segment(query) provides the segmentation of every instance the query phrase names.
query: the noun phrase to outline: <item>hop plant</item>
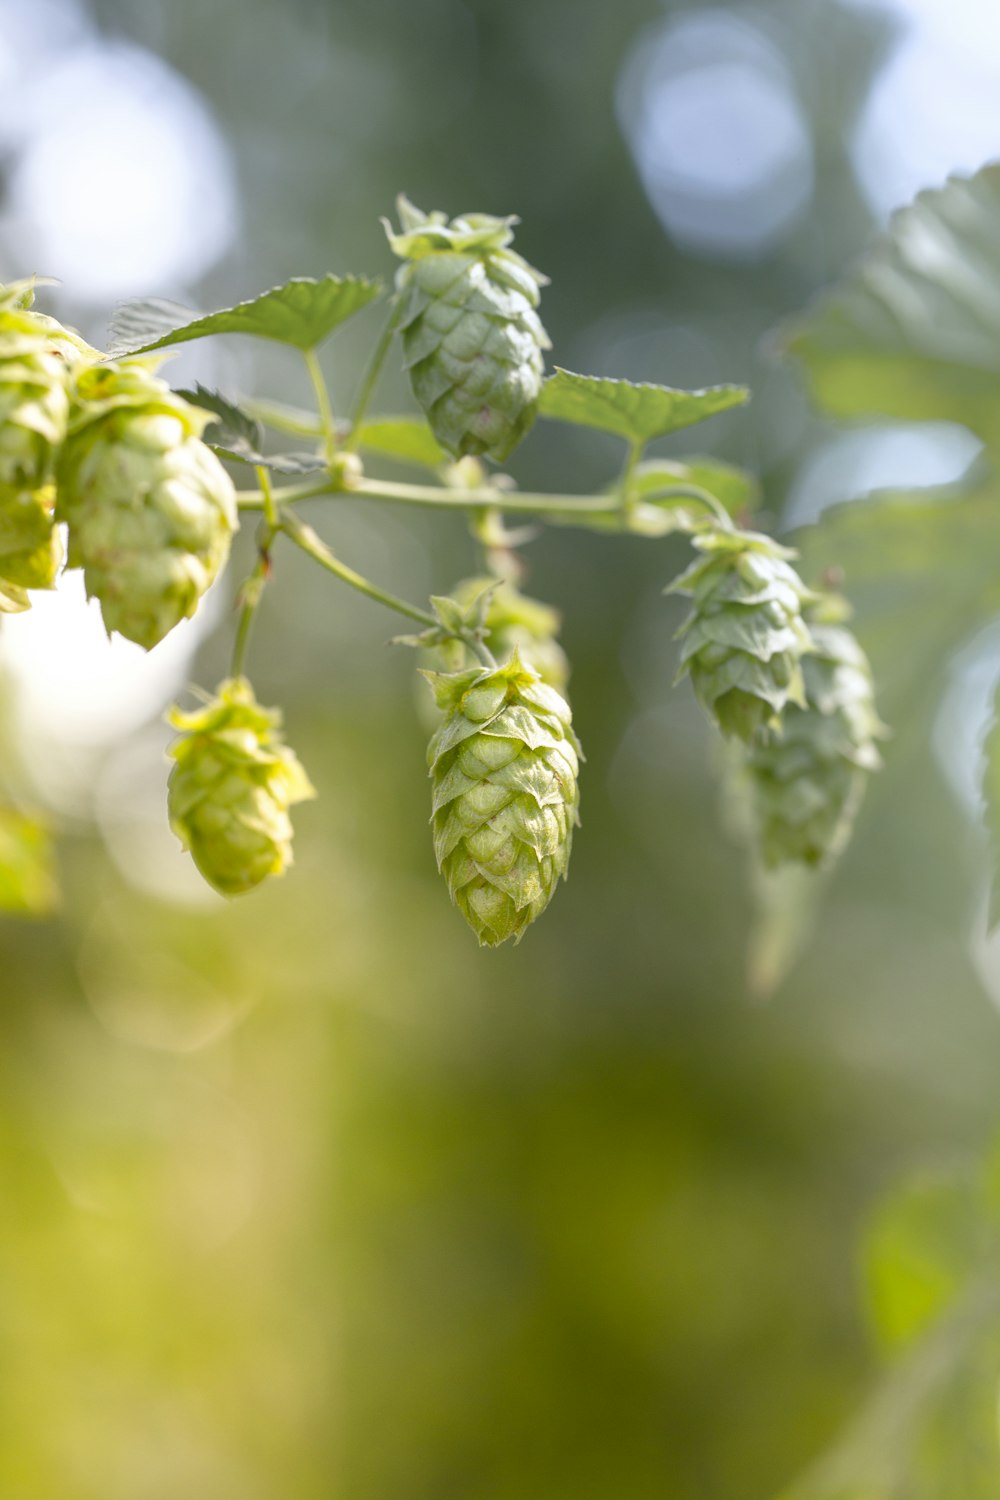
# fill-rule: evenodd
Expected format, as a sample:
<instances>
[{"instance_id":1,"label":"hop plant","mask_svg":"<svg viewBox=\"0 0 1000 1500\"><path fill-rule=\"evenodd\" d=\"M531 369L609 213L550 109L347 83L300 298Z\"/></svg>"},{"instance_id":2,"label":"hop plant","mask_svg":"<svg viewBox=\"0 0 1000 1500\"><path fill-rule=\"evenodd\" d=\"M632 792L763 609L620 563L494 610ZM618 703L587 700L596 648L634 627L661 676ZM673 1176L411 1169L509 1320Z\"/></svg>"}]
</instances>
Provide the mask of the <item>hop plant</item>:
<instances>
[{"instance_id":1,"label":"hop plant","mask_svg":"<svg viewBox=\"0 0 1000 1500\"><path fill-rule=\"evenodd\" d=\"M288 807L316 794L295 753L281 741L281 712L260 707L246 678L232 678L221 683L213 700L191 714L173 708L167 719L182 735L168 750L174 762L168 785L168 806L171 825L206 880L223 895L236 895L252 889L269 876L282 874L292 862L292 828Z\"/></svg>"},{"instance_id":2,"label":"hop plant","mask_svg":"<svg viewBox=\"0 0 1000 1500\"><path fill-rule=\"evenodd\" d=\"M212 417L179 396L154 375L149 360L128 359L82 369L74 381L68 435L57 466L57 517L69 525L68 565L83 567L88 595L99 599L106 627L151 650L182 618L190 617L226 560L237 518L234 486L227 473L199 436Z\"/></svg>"},{"instance_id":3,"label":"hop plant","mask_svg":"<svg viewBox=\"0 0 1000 1500\"><path fill-rule=\"evenodd\" d=\"M0 289L0 581L16 589L51 588L62 560L62 548L54 523L56 457L66 434L69 411L68 381L72 367L93 351L56 321L33 310L31 284L15 283Z\"/></svg>"},{"instance_id":4,"label":"hop plant","mask_svg":"<svg viewBox=\"0 0 1000 1500\"><path fill-rule=\"evenodd\" d=\"M870 776L882 764L876 741L886 733L876 711L872 676L867 658L851 631L836 623L811 624L814 651L802 660L806 706L788 705L783 715L780 730L764 733L746 751L745 774L760 855L767 869L795 861L811 866L827 865L840 853L848 838Z\"/></svg>"},{"instance_id":5,"label":"hop plant","mask_svg":"<svg viewBox=\"0 0 1000 1500\"><path fill-rule=\"evenodd\" d=\"M719 528L708 529L692 537L693 543L704 555L667 588L693 596L692 610L678 632L682 642L679 677L689 673L697 697L724 734L750 742L762 727L776 724L788 704L805 705L802 658L811 648L811 636L802 616L802 605L814 597L788 562L796 554L763 534Z\"/></svg>"},{"instance_id":6,"label":"hop plant","mask_svg":"<svg viewBox=\"0 0 1000 1500\"><path fill-rule=\"evenodd\" d=\"M435 853L453 899L483 946L497 946L512 937L519 941L528 925L547 907L560 877L567 874L573 831L578 822L578 746L568 705L515 651L506 665L444 674L426 672L444 720L431 739L428 756L433 788L432 824Z\"/></svg>"},{"instance_id":7,"label":"hop plant","mask_svg":"<svg viewBox=\"0 0 1000 1500\"><path fill-rule=\"evenodd\" d=\"M477 599L486 596L483 624L485 643L497 660L507 660L516 648L522 662L536 671L543 682L565 696L570 673L569 661L557 638L561 624L559 612L543 602L522 594L514 583L480 575L460 581L451 592L451 596L463 611L470 611ZM469 651L461 640L453 637L439 650L447 670L457 670L471 665Z\"/></svg>"},{"instance_id":8,"label":"hop plant","mask_svg":"<svg viewBox=\"0 0 1000 1500\"><path fill-rule=\"evenodd\" d=\"M454 455L482 454L502 462L531 427L534 420L549 340L537 313L540 287L547 280L511 248L513 219L473 213L448 222L444 213L424 214L401 196L397 203L403 232L396 234L385 224L391 247L404 262L396 276L400 300L398 319L411 386L439 442Z\"/></svg>"}]
</instances>

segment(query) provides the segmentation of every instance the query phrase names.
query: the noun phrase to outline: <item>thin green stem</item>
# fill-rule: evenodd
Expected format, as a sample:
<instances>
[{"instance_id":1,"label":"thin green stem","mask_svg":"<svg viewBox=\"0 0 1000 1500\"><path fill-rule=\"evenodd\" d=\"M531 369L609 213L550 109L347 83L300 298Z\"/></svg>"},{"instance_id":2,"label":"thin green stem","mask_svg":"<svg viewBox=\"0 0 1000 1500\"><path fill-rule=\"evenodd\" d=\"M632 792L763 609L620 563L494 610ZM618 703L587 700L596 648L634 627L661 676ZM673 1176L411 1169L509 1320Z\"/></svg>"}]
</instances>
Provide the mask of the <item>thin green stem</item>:
<instances>
[{"instance_id":1,"label":"thin green stem","mask_svg":"<svg viewBox=\"0 0 1000 1500\"><path fill-rule=\"evenodd\" d=\"M351 411L349 434L344 443L344 451L356 451L360 440L361 425L383 369L396 329L401 305L398 299L394 299L387 320L362 377Z\"/></svg>"},{"instance_id":2,"label":"thin green stem","mask_svg":"<svg viewBox=\"0 0 1000 1500\"><path fill-rule=\"evenodd\" d=\"M332 411L325 379L319 359L314 348L304 351L304 357L314 389L318 405L326 458L331 462L336 452L337 441Z\"/></svg>"},{"instance_id":3,"label":"thin green stem","mask_svg":"<svg viewBox=\"0 0 1000 1500\"><path fill-rule=\"evenodd\" d=\"M261 523L258 533L258 561L253 571L241 587L240 594L241 608L234 643L231 665L231 676L238 677L243 675L252 626L271 570L271 546L280 521L267 469L258 466L256 470L264 498L265 518Z\"/></svg>"},{"instance_id":4,"label":"thin green stem","mask_svg":"<svg viewBox=\"0 0 1000 1500\"><path fill-rule=\"evenodd\" d=\"M402 615L428 626L438 628L440 623L434 615L380 588L340 561L314 531L292 511L286 510L281 514L280 529L296 545L325 569L350 587Z\"/></svg>"},{"instance_id":5,"label":"thin green stem","mask_svg":"<svg viewBox=\"0 0 1000 1500\"><path fill-rule=\"evenodd\" d=\"M639 502L634 487L634 475L644 447L641 442L634 440L629 445L619 482L618 493L623 526L627 529Z\"/></svg>"}]
</instances>

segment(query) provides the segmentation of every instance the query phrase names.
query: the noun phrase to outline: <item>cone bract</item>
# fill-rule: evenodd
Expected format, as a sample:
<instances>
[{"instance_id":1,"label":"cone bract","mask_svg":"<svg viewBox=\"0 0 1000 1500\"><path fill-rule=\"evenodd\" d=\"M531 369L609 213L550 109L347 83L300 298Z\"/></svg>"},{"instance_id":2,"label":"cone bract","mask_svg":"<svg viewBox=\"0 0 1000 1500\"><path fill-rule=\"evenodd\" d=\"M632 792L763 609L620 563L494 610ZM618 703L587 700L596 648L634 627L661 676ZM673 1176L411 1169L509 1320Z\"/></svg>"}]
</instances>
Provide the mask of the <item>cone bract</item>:
<instances>
[{"instance_id":1,"label":"cone bract","mask_svg":"<svg viewBox=\"0 0 1000 1500\"><path fill-rule=\"evenodd\" d=\"M451 674L426 673L445 718L431 739L428 756L433 788L432 826L436 859L453 899L483 946L497 946L512 937L519 940L527 926L545 909L559 880L567 871L574 828L578 822L578 743L572 729L570 707L515 653L501 668L474 668Z\"/></svg>"},{"instance_id":2,"label":"cone bract","mask_svg":"<svg viewBox=\"0 0 1000 1500\"><path fill-rule=\"evenodd\" d=\"M692 595L692 610L677 634L682 640L679 677L689 673L697 697L724 734L750 742L761 727L775 724L789 703L805 705L802 660L811 647L810 633L802 618L803 604L814 597L788 562L795 554L763 534L720 528L703 531L691 540L704 554L668 589Z\"/></svg>"},{"instance_id":3,"label":"cone bract","mask_svg":"<svg viewBox=\"0 0 1000 1500\"><path fill-rule=\"evenodd\" d=\"M867 658L851 632L836 624L811 625L815 651L802 660L806 707L787 706L779 730L762 735L747 751L746 768L758 844L764 864L770 869L792 860L816 867L834 859L847 841L870 775L882 765L876 742L885 732L875 708L873 683Z\"/></svg>"},{"instance_id":4,"label":"cone bract","mask_svg":"<svg viewBox=\"0 0 1000 1500\"><path fill-rule=\"evenodd\" d=\"M246 678L234 678L221 682L214 700L190 714L174 708L167 719L182 735L168 750L175 763L169 778L168 803L171 825L206 880L222 894L235 895L250 890L271 875L281 875L292 861L290 806L316 794L294 752L281 741L281 712L260 707Z\"/></svg>"},{"instance_id":5,"label":"cone bract","mask_svg":"<svg viewBox=\"0 0 1000 1500\"><path fill-rule=\"evenodd\" d=\"M414 394L439 442L454 455L484 454L502 462L531 427L535 417L544 368L543 351L551 346L537 313L540 285L547 280L510 247L513 219L473 213L448 222L443 213L424 215L401 197L398 205L403 232L396 234L386 225L391 247L404 262L396 277L401 301L397 325L402 333L405 361Z\"/></svg>"},{"instance_id":6,"label":"cone bract","mask_svg":"<svg viewBox=\"0 0 1000 1500\"><path fill-rule=\"evenodd\" d=\"M32 310L30 284L13 284L0 289L0 580L20 588L51 588L63 557L53 520L56 457L66 434L69 414L68 384L72 367L82 359L88 347L55 320Z\"/></svg>"},{"instance_id":7,"label":"cone bract","mask_svg":"<svg viewBox=\"0 0 1000 1500\"><path fill-rule=\"evenodd\" d=\"M75 381L68 436L59 459L57 517L69 524L69 566L83 566L88 596L99 598L105 625L150 650L182 619L190 616L226 561L237 518L234 488L227 472L199 436L212 417L184 400L153 374L149 359L127 359L82 370Z\"/></svg>"}]
</instances>

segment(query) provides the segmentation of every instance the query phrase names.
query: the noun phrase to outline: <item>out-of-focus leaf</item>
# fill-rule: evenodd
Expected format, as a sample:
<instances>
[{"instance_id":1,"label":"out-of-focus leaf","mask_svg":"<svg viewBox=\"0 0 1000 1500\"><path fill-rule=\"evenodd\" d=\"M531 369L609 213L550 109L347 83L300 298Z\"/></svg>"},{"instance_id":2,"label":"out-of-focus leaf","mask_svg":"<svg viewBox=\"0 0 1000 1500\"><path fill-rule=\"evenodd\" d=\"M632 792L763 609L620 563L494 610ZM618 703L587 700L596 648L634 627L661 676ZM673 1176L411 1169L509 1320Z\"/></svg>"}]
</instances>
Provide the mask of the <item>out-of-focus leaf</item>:
<instances>
[{"instance_id":1,"label":"out-of-focus leaf","mask_svg":"<svg viewBox=\"0 0 1000 1500\"><path fill-rule=\"evenodd\" d=\"M184 390L177 392L193 404L216 415L217 419L204 430L203 439L220 457L255 466L262 466L279 473L296 474L320 471L326 467L325 459L316 453L270 455L261 452L263 437L261 426L257 419L218 392L209 391L199 384L194 390Z\"/></svg>"},{"instance_id":2,"label":"out-of-focus leaf","mask_svg":"<svg viewBox=\"0 0 1000 1500\"><path fill-rule=\"evenodd\" d=\"M381 291L380 281L329 274L320 279L298 277L242 303L204 315L164 299L144 299L126 303L115 312L110 325L110 355L116 356L146 352L217 334L245 334L281 342L305 351L316 347L341 323L375 299Z\"/></svg>"},{"instance_id":3,"label":"out-of-focus leaf","mask_svg":"<svg viewBox=\"0 0 1000 1500\"><path fill-rule=\"evenodd\" d=\"M794 865L770 872L755 867L752 880L753 914L746 952L746 975L748 990L753 997L762 1001L770 998L785 980L808 946L816 925L827 886L827 873Z\"/></svg>"},{"instance_id":4,"label":"out-of-focus leaf","mask_svg":"<svg viewBox=\"0 0 1000 1500\"><path fill-rule=\"evenodd\" d=\"M22 612L30 608L30 601L28 595L24 589L0 579L0 615L18 613Z\"/></svg>"},{"instance_id":5,"label":"out-of-focus leaf","mask_svg":"<svg viewBox=\"0 0 1000 1500\"><path fill-rule=\"evenodd\" d=\"M990 1230L985 1205L974 1178L941 1175L907 1184L882 1205L872 1221L863 1244L863 1263L869 1312L879 1342L888 1353L895 1354L924 1335L968 1289L987 1253Z\"/></svg>"},{"instance_id":6,"label":"out-of-focus leaf","mask_svg":"<svg viewBox=\"0 0 1000 1500\"><path fill-rule=\"evenodd\" d=\"M45 916L58 905L58 888L56 879L54 854L50 834L43 824L19 811L8 807L0 807L0 911L25 916Z\"/></svg>"},{"instance_id":7,"label":"out-of-focus leaf","mask_svg":"<svg viewBox=\"0 0 1000 1500\"><path fill-rule=\"evenodd\" d=\"M834 507L816 524L793 536L801 555L800 572L812 583L831 565L844 573L844 590L856 611L852 625L871 659L884 718L896 729L908 711L935 701L947 661L965 638L1000 612L1000 480L988 479L968 495L950 487L877 495L865 502Z\"/></svg>"},{"instance_id":8,"label":"out-of-focus leaf","mask_svg":"<svg viewBox=\"0 0 1000 1500\"><path fill-rule=\"evenodd\" d=\"M787 349L802 361L818 405L837 417L878 416L963 423L989 444L1000 443L1000 164L992 164L970 178L952 177L943 188L925 192L894 216L886 234L792 330Z\"/></svg>"},{"instance_id":9,"label":"out-of-focus leaf","mask_svg":"<svg viewBox=\"0 0 1000 1500\"><path fill-rule=\"evenodd\" d=\"M435 469L451 461L449 455L441 448L427 423L421 418L404 416L378 418L362 423L359 438L361 448L404 462Z\"/></svg>"},{"instance_id":10,"label":"out-of-focus leaf","mask_svg":"<svg viewBox=\"0 0 1000 1500\"><path fill-rule=\"evenodd\" d=\"M1000 1309L996 1296L987 1294L968 1305L961 1314L939 1327L890 1372L862 1414L835 1449L781 1496L781 1500L993 1500L1000 1491L1000 1446L997 1423L997 1395L1000 1370Z\"/></svg>"},{"instance_id":11,"label":"out-of-focus leaf","mask_svg":"<svg viewBox=\"0 0 1000 1500\"><path fill-rule=\"evenodd\" d=\"M544 384L539 401L539 414L547 418L596 428L613 433L631 443L643 444L745 403L750 393L745 387L722 386L696 391L684 391L653 384L635 384L628 381L586 376L558 369Z\"/></svg>"}]
</instances>

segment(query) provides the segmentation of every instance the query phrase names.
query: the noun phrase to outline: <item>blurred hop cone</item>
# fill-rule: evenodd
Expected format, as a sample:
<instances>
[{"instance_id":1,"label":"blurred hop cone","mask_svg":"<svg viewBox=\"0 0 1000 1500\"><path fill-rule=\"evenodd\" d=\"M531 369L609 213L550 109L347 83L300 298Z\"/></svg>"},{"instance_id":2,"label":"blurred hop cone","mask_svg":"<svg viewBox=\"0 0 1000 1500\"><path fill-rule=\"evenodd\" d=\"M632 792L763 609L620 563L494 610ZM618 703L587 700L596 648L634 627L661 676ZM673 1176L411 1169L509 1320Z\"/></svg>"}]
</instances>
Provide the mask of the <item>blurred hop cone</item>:
<instances>
[{"instance_id":1,"label":"blurred hop cone","mask_svg":"<svg viewBox=\"0 0 1000 1500\"><path fill-rule=\"evenodd\" d=\"M511 248L513 219L473 213L448 222L442 213L423 214L401 196L397 203L403 232L396 234L385 224L391 247L404 262L396 277L401 302L398 319L411 386L439 442L454 455L483 454L502 462L534 422L544 367L543 351L551 346L537 313L540 287L547 280Z\"/></svg>"},{"instance_id":2,"label":"blurred hop cone","mask_svg":"<svg viewBox=\"0 0 1000 1500\"><path fill-rule=\"evenodd\" d=\"M288 808L316 794L295 753L280 740L281 712L260 707L246 678L223 680L214 699L202 708L188 714L174 707L167 719L181 734L168 751L175 763L169 779L168 803L171 826L207 881L223 895L236 895L250 890L271 875L281 875L292 862L292 827Z\"/></svg>"},{"instance_id":3,"label":"blurred hop cone","mask_svg":"<svg viewBox=\"0 0 1000 1500\"><path fill-rule=\"evenodd\" d=\"M69 413L68 383L72 367L97 354L55 320L32 310L33 291L31 283L15 283L0 288L0 583L15 587L4 591L11 597L23 589L52 587L62 560L61 544L54 523L56 457L67 432Z\"/></svg>"},{"instance_id":4,"label":"blurred hop cone","mask_svg":"<svg viewBox=\"0 0 1000 1500\"><path fill-rule=\"evenodd\" d=\"M714 528L693 537L693 543L703 554L667 589L692 595L692 610L677 634L683 639L678 679L689 673L697 697L723 733L750 742L762 726L775 725L788 704L806 705L801 659L811 648L811 636L802 616L802 606L814 597L787 561L796 554L763 534Z\"/></svg>"},{"instance_id":5,"label":"blurred hop cone","mask_svg":"<svg viewBox=\"0 0 1000 1500\"><path fill-rule=\"evenodd\" d=\"M68 523L70 566L83 566L88 596L99 598L105 625L150 650L180 621L190 616L225 563L237 521L235 490L227 473L200 436L212 416L185 401L153 374L153 360L132 358L82 369L73 383L69 431L57 468L57 518Z\"/></svg>"},{"instance_id":6,"label":"blurred hop cone","mask_svg":"<svg viewBox=\"0 0 1000 1500\"><path fill-rule=\"evenodd\" d=\"M876 742L887 733L876 711L869 660L850 631L836 624L811 625L815 652L802 658L806 707L790 705L783 714L780 731L763 734L746 753L745 772L759 851L765 867L773 869L789 861L816 867L830 863L841 852L848 838L870 775L882 766Z\"/></svg>"},{"instance_id":7,"label":"blurred hop cone","mask_svg":"<svg viewBox=\"0 0 1000 1500\"><path fill-rule=\"evenodd\" d=\"M431 739L428 756L433 788L432 822L435 853L452 898L484 946L497 946L512 937L519 941L528 925L545 909L568 865L574 828L578 823L578 746L568 705L517 653L501 668L473 668L452 674L426 673L444 720Z\"/></svg>"}]
</instances>

